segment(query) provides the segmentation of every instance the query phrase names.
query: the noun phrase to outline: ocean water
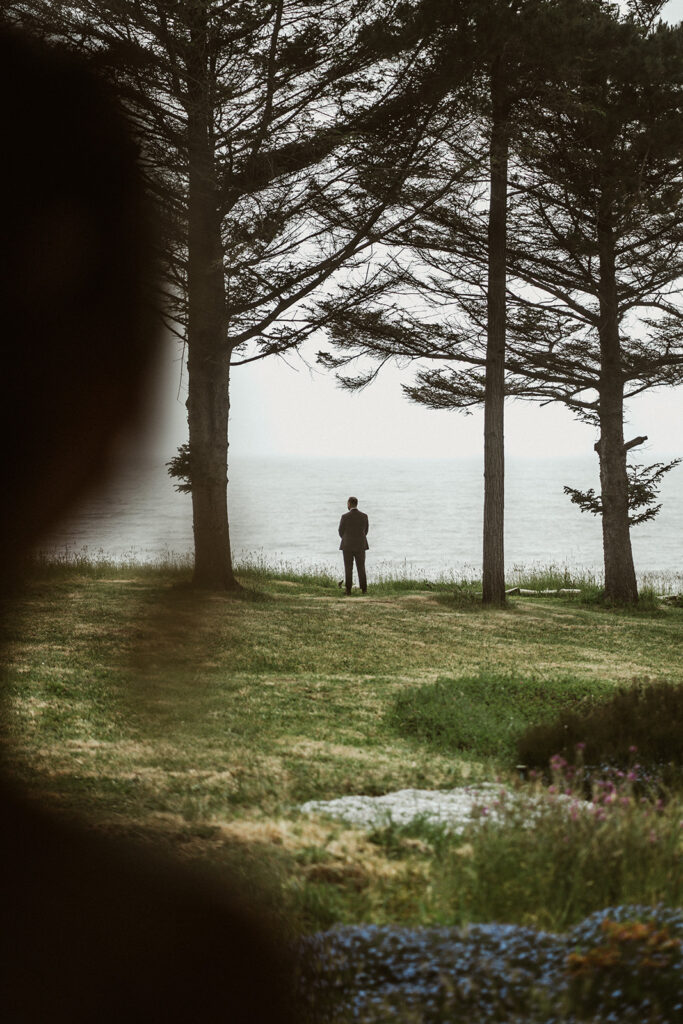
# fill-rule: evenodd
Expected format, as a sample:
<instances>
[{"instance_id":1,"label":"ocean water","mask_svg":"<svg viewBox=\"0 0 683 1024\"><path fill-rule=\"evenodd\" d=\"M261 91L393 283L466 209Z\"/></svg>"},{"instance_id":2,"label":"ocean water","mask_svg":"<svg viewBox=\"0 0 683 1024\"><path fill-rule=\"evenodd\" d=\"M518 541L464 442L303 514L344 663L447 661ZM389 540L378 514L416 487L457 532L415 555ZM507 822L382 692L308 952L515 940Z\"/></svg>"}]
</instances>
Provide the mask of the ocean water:
<instances>
[{"instance_id":1,"label":"ocean water","mask_svg":"<svg viewBox=\"0 0 683 1024\"><path fill-rule=\"evenodd\" d=\"M431 577L444 573L473 575L480 573L484 468L480 459L235 458L230 465L229 503L232 547L237 560L258 558L273 566L341 568L337 529L348 495L355 494L370 520L368 571ZM80 553L85 547L91 555L154 561L170 554L192 554L191 497L176 492L162 460L127 461L106 489L92 496L40 546L46 551ZM508 459L506 466L506 567L557 564L599 572L602 565L600 520L582 512L563 494L563 485L598 488L597 459ZM663 506L658 518L631 531L637 573L683 572L683 465L665 477L660 496Z\"/></svg>"}]
</instances>

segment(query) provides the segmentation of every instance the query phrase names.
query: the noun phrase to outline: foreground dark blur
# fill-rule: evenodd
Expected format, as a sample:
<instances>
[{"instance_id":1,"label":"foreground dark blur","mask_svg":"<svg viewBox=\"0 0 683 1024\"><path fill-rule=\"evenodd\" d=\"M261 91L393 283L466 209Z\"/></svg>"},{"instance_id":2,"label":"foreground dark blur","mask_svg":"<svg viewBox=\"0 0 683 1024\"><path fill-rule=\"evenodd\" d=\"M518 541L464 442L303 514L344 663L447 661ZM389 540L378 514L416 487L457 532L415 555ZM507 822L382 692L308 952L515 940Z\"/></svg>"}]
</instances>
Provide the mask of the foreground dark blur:
<instances>
[{"instance_id":1,"label":"foreground dark blur","mask_svg":"<svg viewBox=\"0 0 683 1024\"><path fill-rule=\"evenodd\" d=\"M8 490L1 505L2 596L7 601L20 582L22 562L32 545L91 486L105 477L115 441L142 410L156 350L151 233L133 145L124 120L106 89L70 56L0 30L0 88L3 99L2 250L0 257L0 314L3 334L2 467ZM192 875L133 847L106 840L85 825L63 820L14 791L8 779L0 785L2 920L0 963L3 1017L11 1022L64 1021L294 1021L289 999L290 967L272 927L222 884Z\"/></svg>"}]
</instances>

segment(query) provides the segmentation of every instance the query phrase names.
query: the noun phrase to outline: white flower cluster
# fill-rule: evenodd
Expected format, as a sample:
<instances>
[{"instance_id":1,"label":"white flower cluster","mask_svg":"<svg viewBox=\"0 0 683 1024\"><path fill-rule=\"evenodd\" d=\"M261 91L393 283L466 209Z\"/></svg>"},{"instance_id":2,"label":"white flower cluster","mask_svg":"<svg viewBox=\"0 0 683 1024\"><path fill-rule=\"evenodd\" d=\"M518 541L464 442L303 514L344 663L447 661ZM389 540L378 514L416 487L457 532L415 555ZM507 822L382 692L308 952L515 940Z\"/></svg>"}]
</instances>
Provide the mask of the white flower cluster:
<instances>
[{"instance_id":1,"label":"white flower cluster","mask_svg":"<svg viewBox=\"0 0 683 1024\"><path fill-rule=\"evenodd\" d=\"M475 808L481 809L481 813L496 818L496 804L511 794L503 787L490 782L446 791L407 789L378 796L353 795L326 801L308 801L299 808L305 813L325 814L364 828L373 828L391 825L406 825L418 818L429 823L448 825L453 832L461 832L470 819Z\"/></svg>"}]
</instances>

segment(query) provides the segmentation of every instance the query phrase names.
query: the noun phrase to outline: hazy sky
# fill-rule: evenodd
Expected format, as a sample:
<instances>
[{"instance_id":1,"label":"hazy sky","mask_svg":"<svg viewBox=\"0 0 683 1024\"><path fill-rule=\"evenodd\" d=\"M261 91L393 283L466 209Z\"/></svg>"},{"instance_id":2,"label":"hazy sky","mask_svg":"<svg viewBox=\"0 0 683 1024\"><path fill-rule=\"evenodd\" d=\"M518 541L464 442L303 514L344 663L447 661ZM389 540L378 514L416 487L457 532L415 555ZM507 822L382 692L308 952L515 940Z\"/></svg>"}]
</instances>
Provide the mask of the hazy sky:
<instances>
[{"instance_id":1,"label":"hazy sky","mask_svg":"<svg viewBox=\"0 0 683 1024\"><path fill-rule=\"evenodd\" d=\"M305 359L294 353L286 360L271 358L234 370L231 391L230 455L367 456L424 456L441 457L481 455L483 443L483 414L429 410L404 400L399 383L411 381L412 373L385 367L378 381L359 394L350 395L339 390L332 375L318 370L313 359L318 348L326 347L323 338L304 351ZM564 407L509 401L506 408L506 451L512 456L591 455L596 430L576 421ZM650 440L638 451L650 459L683 454L683 388L660 390L640 397L629 405L627 438L643 434ZM168 458L187 437L184 386L178 394L180 361L178 344L169 339L165 353L165 365L159 379L159 394L153 417L156 424L155 449ZM663 13L669 21L683 20L683 0L670 0Z\"/></svg>"}]
</instances>

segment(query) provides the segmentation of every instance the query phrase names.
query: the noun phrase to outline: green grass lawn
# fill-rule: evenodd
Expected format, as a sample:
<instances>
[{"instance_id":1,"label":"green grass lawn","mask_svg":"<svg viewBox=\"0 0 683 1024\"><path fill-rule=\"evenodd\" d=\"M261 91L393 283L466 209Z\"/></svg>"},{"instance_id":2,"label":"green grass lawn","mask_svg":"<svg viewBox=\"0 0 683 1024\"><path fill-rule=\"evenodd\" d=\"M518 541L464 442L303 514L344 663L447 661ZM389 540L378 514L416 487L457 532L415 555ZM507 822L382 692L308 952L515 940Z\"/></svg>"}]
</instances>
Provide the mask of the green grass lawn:
<instances>
[{"instance_id":1,"label":"green grass lawn","mask_svg":"<svg viewBox=\"0 0 683 1024\"><path fill-rule=\"evenodd\" d=\"M573 917L543 910L537 892L492 907L483 880L473 880L472 844L423 827L366 832L325 818L301 815L301 802L350 794L380 794L407 787L446 788L478 780L516 781L515 738L525 726L550 719L561 709L605 699L617 685L648 679L683 683L683 609L647 602L635 611L609 610L582 598L512 598L504 610L483 610L471 584L386 581L371 586L367 597L346 598L324 573L307 577L247 568L242 577L245 589L237 596L192 592L185 569L42 566L6 615L4 625L4 752L10 769L22 784L47 802L90 818L97 827L170 848L178 855L257 880L296 929L311 930L338 922L455 923L501 915L506 919L560 927ZM646 898L680 899L680 850L675 845L655 882L630 882L648 888ZM510 875L518 875L520 848L507 842ZM469 871L471 900L453 896L464 888L457 871Z\"/></svg>"}]
</instances>

